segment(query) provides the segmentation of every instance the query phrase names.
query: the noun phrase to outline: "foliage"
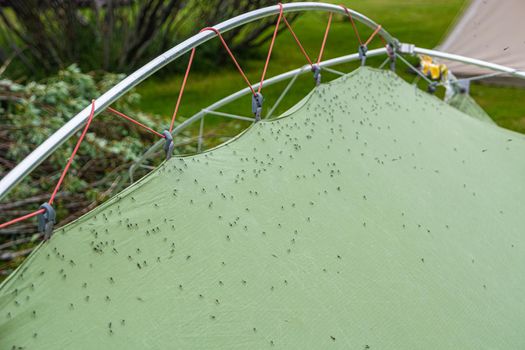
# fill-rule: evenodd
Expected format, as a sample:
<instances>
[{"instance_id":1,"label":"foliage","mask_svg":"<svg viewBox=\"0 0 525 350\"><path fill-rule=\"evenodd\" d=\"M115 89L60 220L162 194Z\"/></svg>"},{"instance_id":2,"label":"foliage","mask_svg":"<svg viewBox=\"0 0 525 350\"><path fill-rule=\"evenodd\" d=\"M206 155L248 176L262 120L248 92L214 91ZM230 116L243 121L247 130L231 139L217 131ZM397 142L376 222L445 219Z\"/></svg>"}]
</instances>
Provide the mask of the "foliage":
<instances>
[{"instance_id":1,"label":"foliage","mask_svg":"<svg viewBox=\"0 0 525 350\"><path fill-rule=\"evenodd\" d=\"M277 19L273 17L267 17L250 24L234 28L223 34L223 38L228 42L232 50L238 53L252 52L251 50L258 48L272 37L274 28ZM195 10L202 14L202 25L212 25L234 17L239 14L251 11L275 4L275 1L261 0L253 0L249 1L243 0L211 0L198 3ZM289 13L285 16L289 22L294 22L299 13ZM287 28L283 24L279 29L279 33Z\"/></svg>"},{"instance_id":2,"label":"foliage","mask_svg":"<svg viewBox=\"0 0 525 350\"><path fill-rule=\"evenodd\" d=\"M91 99L97 97L124 77L117 74L83 74L78 67L74 65L43 81L21 84L8 80L0 80L0 113L1 117L0 142L0 179L27 155L78 112L90 104ZM75 158L64 183L58 194L56 204L57 213L61 224L67 223L104 200L128 183L127 171L131 163L147 149L157 138L113 115L104 115L94 120ZM40 204L48 200L60 174L78 138L73 136L66 145L59 148L29 176L13 190L0 206L0 223L14 218L36 210ZM29 235L35 232L35 220L0 230L0 260L11 259L14 255L5 253L33 245ZM134 112L130 106L138 101L139 95L133 92L124 97L114 106L119 110L154 128L155 124L152 116ZM15 239L19 241L20 237L26 237L21 247L8 245ZM7 244L10 250L2 251L1 247ZM190 148L186 147L178 150L183 152Z\"/></svg>"},{"instance_id":3,"label":"foliage","mask_svg":"<svg viewBox=\"0 0 525 350\"><path fill-rule=\"evenodd\" d=\"M26 74L36 75L55 73L57 69L76 63L84 70L102 69L106 71L123 72L130 72L200 29L247 11L274 4L273 0L213 0L204 2L199 0L73 0L6 0L0 8L0 33L4 41L4 49L0 49L0 59L6 61L13 57L17 58L13 64L17 69ZM234 48L243 51L257 47L270 38L265 32L272 24L275 19L266 19L244 29L234 29L227 34L227 38L235 41ZM211 57L222 57L226 54L219 45L211 45L207 50Z\"/></svg>"}]
</instances>

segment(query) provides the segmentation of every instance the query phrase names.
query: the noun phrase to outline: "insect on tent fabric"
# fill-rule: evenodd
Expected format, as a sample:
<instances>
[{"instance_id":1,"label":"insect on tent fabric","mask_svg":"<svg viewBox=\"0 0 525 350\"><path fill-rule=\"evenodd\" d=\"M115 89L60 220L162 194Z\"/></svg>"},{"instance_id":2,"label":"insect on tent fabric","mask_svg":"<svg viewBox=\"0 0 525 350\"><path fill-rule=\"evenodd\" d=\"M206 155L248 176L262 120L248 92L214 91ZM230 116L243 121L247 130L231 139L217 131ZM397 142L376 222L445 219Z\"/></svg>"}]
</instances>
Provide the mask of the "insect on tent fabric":
<instances>
[{"instance_id":1,"label":"insect on tent fabric","mask_svg":"<svg viewBox=\"0 0 525 350\"><path fill-rule=\"evenodd\" d=\"M525 295L523 214L525 137L469 116L404 82L391 72L363 68L317 88L295 107L276 120L258 122L232 141L199 155L173 158L101 206L55 232L50 241L43 243L0 288L0 349L327 349L432 349L524 348Z\"/></svg>"}]
</instances>

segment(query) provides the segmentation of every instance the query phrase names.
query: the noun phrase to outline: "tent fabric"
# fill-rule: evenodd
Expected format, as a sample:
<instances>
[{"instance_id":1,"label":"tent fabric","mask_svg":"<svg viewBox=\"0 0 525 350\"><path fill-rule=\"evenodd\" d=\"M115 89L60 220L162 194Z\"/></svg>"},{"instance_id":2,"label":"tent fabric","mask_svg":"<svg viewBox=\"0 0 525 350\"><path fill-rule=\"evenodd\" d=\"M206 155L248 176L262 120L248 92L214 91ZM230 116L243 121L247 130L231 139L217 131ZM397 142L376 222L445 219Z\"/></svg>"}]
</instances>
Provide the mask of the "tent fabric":
<instances>
[{"instance_id":1,"label":"tent fabric","mask_svg":"<svg viewBox=\"0 0 525 350\"><path fill-rule=\"evenodd\" d=\"M476 102L471 96L465 93L456 93L448 102L448 104L468 115L472 117L491 124L496 125L496 124L492 119Z\"/></svg>"},{"instance_id":2,"label":"tent fabric","mask_svg":"<svg viewBox=\"0 0 525 350\"><path fill-rule=\"evenodd\" d=\"M348 75L318 87L297 107L277 120L258 122L232 141L202 154L173 158L101 206L55 232L50 241L43 243L0 287L0 349L366 349L524 349L525 298L525 237L523 233L525 186L525 136L474 119L404 82L391 72L362 68Z\"/></svg>"},{"instance_id":3,"label":"tent fabric","mask_svg":"<svg viewBox=\"0 0 525 350\"><path fill-rule=\"evenodd\" d=\"M489 1L485 0L472 0L472 1L438 49L443 51L483 60L494 63L525 71L525 41L522 34L525 33L525 1L521 0ZM447 61L448 66L457 76L472 76L493 72L482 68L455 62Z\"/></svg>"}]
</instances>

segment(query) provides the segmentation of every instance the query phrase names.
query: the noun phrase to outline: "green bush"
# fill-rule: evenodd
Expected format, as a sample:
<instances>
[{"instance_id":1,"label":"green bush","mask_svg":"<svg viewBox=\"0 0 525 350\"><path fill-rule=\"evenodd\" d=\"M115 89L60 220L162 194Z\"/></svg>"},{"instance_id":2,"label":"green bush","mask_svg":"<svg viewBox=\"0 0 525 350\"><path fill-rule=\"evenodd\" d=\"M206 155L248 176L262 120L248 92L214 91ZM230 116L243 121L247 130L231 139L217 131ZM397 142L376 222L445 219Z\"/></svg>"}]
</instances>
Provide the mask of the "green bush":
<instances>
[{"instance_id":1,"label":"green bush","mask_svg":"<svg viewBox=\"0 0 525 350\"><path fill-rule=\"evenodd\" d=\"M122 79L122 74L86 74L81 72L77 66L73 65L44 81L22 84L7 80L0 80L0 148L0 179L26 156L77 113L90 104L91 99L95 98ZM128 168L153 142L157 141L157 137L118 117L105 113L94 120L73 162L55 203L60 224L70 221L92 208L129 183ZM79 136L73 137L56 151L10 193L0 204L0 223L36 210L42 202L47 201ZM22 246L8 244L36 231L35 219L25 222L0 231L0 261L3 253L16 251L33 244L29 236L22 240ZM155 125L158 118L134 111L132 107L140 98L136 92L130 92L112 106L151 127L162 130L163 126ZM193 146L188 146L177 151L186 152ZM11 254L4 255L4 260L11 260ZM8 268L14 263L10 262L0 270Z\"/></svg>"}]
</instances>

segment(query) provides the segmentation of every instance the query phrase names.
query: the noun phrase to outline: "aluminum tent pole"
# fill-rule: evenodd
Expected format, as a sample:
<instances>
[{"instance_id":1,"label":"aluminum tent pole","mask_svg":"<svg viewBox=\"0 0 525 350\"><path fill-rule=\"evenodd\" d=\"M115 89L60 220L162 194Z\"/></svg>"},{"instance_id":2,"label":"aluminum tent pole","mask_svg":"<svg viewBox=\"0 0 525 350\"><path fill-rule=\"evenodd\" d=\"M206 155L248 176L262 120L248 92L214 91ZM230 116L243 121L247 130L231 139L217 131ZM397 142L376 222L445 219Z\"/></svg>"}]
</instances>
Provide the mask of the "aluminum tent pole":
<instances>
[{"instance_id":1,"label":"aluminum tent pole","mask_svg":"<svg viewBox=\"0 0 525 350\"><path fill-rule=\"evenodd\" d=\"M160 55L133 73L95 100L95 117L119 98L145 79L166 65L198 46L215 37L215 32L205 31L193 36ZM4 197L12 188L81 128L88 118L91 110L91 106L87 106L64 125L39 146L6 175L0 181L0 200ZM222 33L243 25L269 16L280 14L280 5L274 5L242 14L214 26L218 31ZM343 14L347 14L341 6L330 4L311 2L296 2L282 5L283 13L288 13L306 11L322 11ZM373 29L379 27L376 23L367 17L353 10L349 10L354 19ZM397 46L398 41L382 28L379 33L385 40Z\"/></svg>"},{"instance_id":2,"label":"aluminum tent pole","mask_svg":"<svg viewBox=\"0 0 525 350\"><path fill-rule=\"evenodd\" d=\"M238 99L251 93L251 89L247 87L222 99L207 107L185 120L172 131L172 134L175 135L183 130L204 116L212 111L222 107ZM302 74L312 73L310 65L306 65L302 67L273 77L268 79L264 80L263 85L268 86L278 83ZM151 146L130 168L129 173L131 181L133 182L133 176L136 169L143 162L162 147L164 141L160 140ZM324 61L319 64L320 68L356 61L361 57L356 53L354 54L348 55ZM366 56L373 57L387 54L386 48L381 48L368 51ZM260 84L260 82L252 85L253 90L257 90Z\"/></svg>"},{"instance_id":3,"label":"aluminum tent pole","mask_svg":"<svg viewBox=\"0 0 525 350\"><path fill-rule=\"evenodd\" d=\"M410 50L399 52L403 54L424 54L435 57L452 60L487 68L496 71L511 74L517 77L525 79L525 73L511 68L463 56L445 53L439 51L426 49L412 46ZM282 74L263 81L265 85L271 85L291 78L297 75L303 74L310 71L310 65L291 71ZM250 89L246 88L235 93L220 100L204 109L205 110L213 110L221 107L241 97L250 93ZM357 60L359 58L358 54L352 54L321 62L321 67L327 67ZM152 154L162 146L162 141L158 141L141 156L137 162L130 167L130 174L133 174L136 168ZM204 115L201 111L183 122L180 126L173 131L177 133ZM382 49L370 50L366 55L370 57L382 55L387 53L386 49ZM259 84L254 84L252 88L257 89ZM399 44L405 47L410 46L406 44Z\"/></svg>"},{"instance_id":4,"label":"aluminum tent pole","mask_svg":"<svg viewBox=\"0 0 525 350\"><path fill-rule=\"evenodd\" d=\"M488 62L481 60L444 52L416 47L413 47L413 54L420 54L427 55L433 57L450 60L489 69L494 71L506 73L513 76L518 78L525 79L525 72L497 64Z\"/></svg>"}]
</instances>

